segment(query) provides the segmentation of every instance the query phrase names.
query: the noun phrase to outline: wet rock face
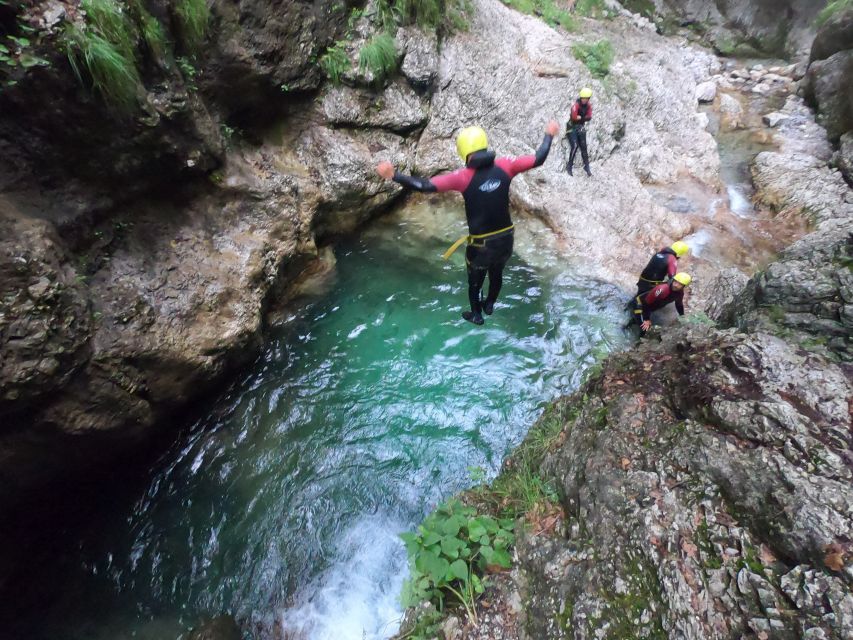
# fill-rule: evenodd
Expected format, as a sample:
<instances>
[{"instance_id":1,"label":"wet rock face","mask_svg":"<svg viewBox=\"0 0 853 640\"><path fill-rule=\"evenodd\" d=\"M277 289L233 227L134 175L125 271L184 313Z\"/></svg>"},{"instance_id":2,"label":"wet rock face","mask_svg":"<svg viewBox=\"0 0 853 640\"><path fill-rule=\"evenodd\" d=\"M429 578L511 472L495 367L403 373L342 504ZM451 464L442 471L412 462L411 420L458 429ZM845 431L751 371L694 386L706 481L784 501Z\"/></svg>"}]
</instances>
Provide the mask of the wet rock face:
<instances>
[{"instance_id":1,"label":"wet rock face","mask_svg":"<svg viewBox=\"0 0 853 640\"><path fill-rule=\"evenodd\" d=\"M836 141L845 133L853 128L853 48L833 54L828 59L815 61L810 64L806 77L808 84L807 94L818 110L818 121L826 128L831 140Z\"/></svg>"},{"instance_id":2,"label":"wet rock face","mask_svg":"<svg viewBox=\"0 0 853 640\"><path fill-rule=\"evenodd\" d=\"M564 424L541 465L542 480L557 488L563 518L552 528L520 527L512 573L498 577L485 595L491 616L499 612L500 624L453 626L453 639L517 638L535 639L652 638L724 639L739 638L820 638L842 640L853 634L853 472L849 404L853 394L853 382L842 367L769 334L745 334L730 330L681 326L658 342L647 340L635 350L609 357L602 372L576 393L549 408Z\"/></svg>"},{"instance_id":3,"label":"wet rock face","mask_svg":"<svg viewBox=\"0 0 853 640\"><path fill-rule=\"evenodd\" d=\"M757 51L767 54L792 56L801 52L810 45L813 34L811 27L813 20L822 7L821 3L808 0L683 0L654 0L653 4L658 15L690 25L702 31L721 52L727 55L754 55ZM642 10L647 4L629 0L622 3L633 10Z\"/></svg>"},{"instance_id":4,"label":"wet rock face","mask_svg":"<svg viewBox=\"0 0 853 640\"><path fill-rule=\"evenodd\" d=\"M0 414L11 411L25 412L46 396L62 386L86 358L85 350L92 332L89 306L85 288L76 278L76 273L68 264L69 256L52 226L44 221L29 219L16 213L8 202L0 199L0 279L3 295L0 299L0 355Z\"/></svg>"},{"instance_id":5,"label":"wet rock face","mask_svg":"<svg viewBox=\"0 0 853 640\"><path fill-rule=\"evenodd\" d=\"M836 143L842 135L853 129L853 8L848 7L835 13L817 32L811 49L810 62L805 80L805 95L810 104L814 106L818 113L818 121L826 128L831 140Z\"/></svg>"}]
</instances>

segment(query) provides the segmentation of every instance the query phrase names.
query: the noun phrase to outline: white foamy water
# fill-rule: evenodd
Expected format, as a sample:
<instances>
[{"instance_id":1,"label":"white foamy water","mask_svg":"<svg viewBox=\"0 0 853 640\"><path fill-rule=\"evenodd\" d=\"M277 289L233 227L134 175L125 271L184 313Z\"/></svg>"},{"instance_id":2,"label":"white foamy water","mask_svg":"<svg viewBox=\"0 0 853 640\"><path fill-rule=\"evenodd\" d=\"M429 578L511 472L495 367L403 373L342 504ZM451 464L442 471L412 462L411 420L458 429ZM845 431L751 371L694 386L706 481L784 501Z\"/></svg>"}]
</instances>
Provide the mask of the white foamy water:
<instances>
[{"instance_id":1,"label":"white foamy water","mask_svg":"<svg viewBox=\"0 0 853 640\"><path fill-rule=\"evenodd\" d=\"M402 613L399 598L403 582L408 575L406 551L397 534L411 527L385 517L373 516L358 520L345 534L334 554L339 560L309 587L305 589L305 601L281 613L282 626L286 638L305 640L380 640L390 637L398 630Z\"/></svg>"},{"instance_id":2,"label":"white foamy water","mask_svg":"<svg viewBox=\"0 0 853 640\"><path fill-rule=\"evenodd\" d=\"M728 184L726 188L728 193L731 211L741 218L747 218L754 216L754 209L752 203L744 194L745 189L743 185L737 184Z\"/></svg>"}]
</instances>

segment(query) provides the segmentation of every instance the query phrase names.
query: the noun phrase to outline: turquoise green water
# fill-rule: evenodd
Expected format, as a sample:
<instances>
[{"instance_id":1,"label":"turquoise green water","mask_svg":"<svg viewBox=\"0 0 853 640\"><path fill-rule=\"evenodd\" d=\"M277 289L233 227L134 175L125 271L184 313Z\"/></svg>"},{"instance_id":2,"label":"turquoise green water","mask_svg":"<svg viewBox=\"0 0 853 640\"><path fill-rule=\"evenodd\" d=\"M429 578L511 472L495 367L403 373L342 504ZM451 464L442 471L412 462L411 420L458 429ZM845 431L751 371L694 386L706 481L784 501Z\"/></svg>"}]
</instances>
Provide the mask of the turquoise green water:
<instances>
[{"instance_id":1,"label":"turquoise green water","mask_svg":"<svg viewBox=\"0 0 853 640\"><path fill-rule=\"evenodd\" d=\"M79 541L81 560L69 574L55 577L67 581L69 594L39 623L45 638L175 638L205 614L234 613L249 638L355 639L388 637L395 630L400 613L396 598L406 571L405 552L395 535L413 526L434 504L470 484L469 467L481 466L494 475L506 453L519 442L549 399L576 387L594 358L624 341L620 328L622 295L605 284L581 279L570 267L550 232L534 221L522 221L501 301L483 328L460 320L467 293L461 253L446 263L438 255L463 229L459 202L449 207L412 206L371 226L363 235L336 248L336 271L322 293L307 301L288 318L260 359L160 461L142 495L132 496L103 527Z\"/></svg>"}]
</instances>

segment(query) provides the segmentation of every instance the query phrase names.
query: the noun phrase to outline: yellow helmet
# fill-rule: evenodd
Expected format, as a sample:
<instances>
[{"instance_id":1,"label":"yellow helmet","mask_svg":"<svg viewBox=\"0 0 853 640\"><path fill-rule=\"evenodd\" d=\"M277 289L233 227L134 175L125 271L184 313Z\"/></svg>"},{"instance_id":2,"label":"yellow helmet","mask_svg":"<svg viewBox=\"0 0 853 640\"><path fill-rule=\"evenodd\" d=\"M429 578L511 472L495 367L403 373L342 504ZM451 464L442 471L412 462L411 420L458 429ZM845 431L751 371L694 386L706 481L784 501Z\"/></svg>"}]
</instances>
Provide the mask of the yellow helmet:
<instances>
[{"instance_id":1,"label":"yellow helmet","mask_svg":"<svg viewBox=\"0 0 853 640\"><path fill-rule=\"evenodd\" d=\"M692 281L692 277L687 273L683 272L675 273L674 281L678 282L686 287L690 285Z\"/></svg>"},{"instance_id":2,"label":"yellow helmet","mask_svg":"<svg viewBox=\"0 0 853 640\"><path fill-rule=\"evenodd\" d=\"M483 150L488 147L488 141L486 133L481 127L474 126L463 128L457 136L456 141L457 150L463 162L467 161L468 155L477 151Z\"/></svg>"},{"instance_id":3,"label":"yellow helmet","mask_svg":"<svg viewBox=\"0 0 853 640\"><path fill-rule=\"evenodd\" d=\"M671 248L675 253L678 258L680 258L687 254L689 250L689 246L685 242L681 241L675 241L671 246Z\"/></svg>"},{"instance_id":4,"label":"yellow helmet","mask_svg":"<svg viewBox=\"0 0 853 640\"><path fill-rule=\"evenodd\" d=\"M591 89L587 87L580 89L579 97L582 98L586 98L588 99L592 97L593 93Z\"/></svg>"}]
</instances>

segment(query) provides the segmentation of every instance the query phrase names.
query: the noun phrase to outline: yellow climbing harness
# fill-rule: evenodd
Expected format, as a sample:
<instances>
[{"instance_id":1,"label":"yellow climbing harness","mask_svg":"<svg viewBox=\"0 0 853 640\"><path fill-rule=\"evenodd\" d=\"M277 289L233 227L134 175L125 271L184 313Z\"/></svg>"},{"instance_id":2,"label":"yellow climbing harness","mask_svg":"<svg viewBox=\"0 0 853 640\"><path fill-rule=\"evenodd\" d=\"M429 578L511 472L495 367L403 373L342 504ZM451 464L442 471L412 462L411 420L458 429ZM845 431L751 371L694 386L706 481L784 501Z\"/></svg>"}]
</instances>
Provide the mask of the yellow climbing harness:
<instances>
[{"instance_id":1,"label":"yellow climbing harness","mask_svg":"<svg viewBox=\"0 0 853 640\"><path fill-rule=\"evenodd\" d=\"M488 233L476 235L462 235L442 256L445 260L450 258L450 257L462 244L467 242L470 245L481 247L485 246L485 240L491 237L511 231L514 227L514 225L507 226L508 227ZM478 240L483 240L484 242L480 244L475 243Z\"/></svg>"}]
</instances>

